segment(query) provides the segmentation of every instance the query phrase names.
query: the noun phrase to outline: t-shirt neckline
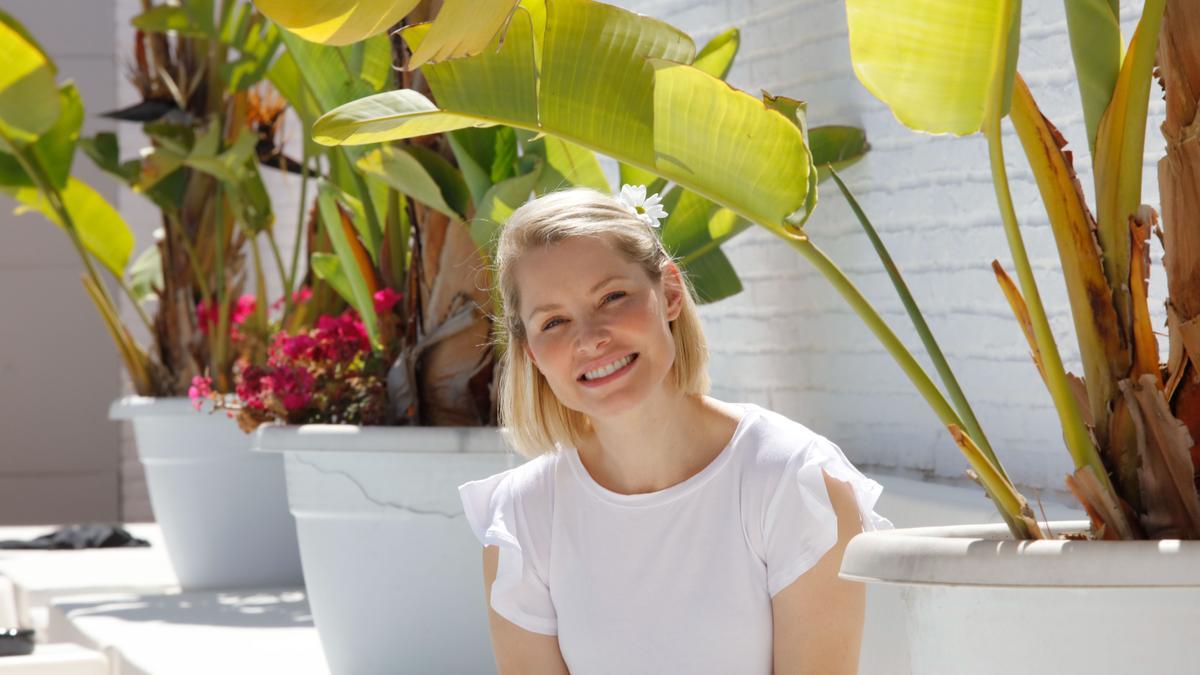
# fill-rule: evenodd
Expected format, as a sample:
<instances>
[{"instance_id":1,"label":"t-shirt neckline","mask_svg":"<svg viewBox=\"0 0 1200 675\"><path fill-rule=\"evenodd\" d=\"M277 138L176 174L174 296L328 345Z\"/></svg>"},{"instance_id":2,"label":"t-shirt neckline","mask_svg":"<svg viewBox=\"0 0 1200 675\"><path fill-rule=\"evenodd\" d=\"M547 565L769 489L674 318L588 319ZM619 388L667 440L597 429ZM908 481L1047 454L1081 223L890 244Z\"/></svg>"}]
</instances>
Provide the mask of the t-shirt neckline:
<instances>
[{"instance_id":1,"label":"t-shirt neckline","mask_svg":"<svg viewBox=\"0 0 1200 675\"><path fill-rule=\"evenodd\" d=\"M674 500L690 492L705 483L728 463L735 447L757 413L756 406L750 403L732 403L743 410L734 432L726 445L709 464L692 476L680 482L657 491L633 494L623 494L608 489L598 483L583 465L579 457L577 447L566 446L563 453L576 477L588 491L605 501L624 506L655 506Z\"/></svg>"}]
</instances>

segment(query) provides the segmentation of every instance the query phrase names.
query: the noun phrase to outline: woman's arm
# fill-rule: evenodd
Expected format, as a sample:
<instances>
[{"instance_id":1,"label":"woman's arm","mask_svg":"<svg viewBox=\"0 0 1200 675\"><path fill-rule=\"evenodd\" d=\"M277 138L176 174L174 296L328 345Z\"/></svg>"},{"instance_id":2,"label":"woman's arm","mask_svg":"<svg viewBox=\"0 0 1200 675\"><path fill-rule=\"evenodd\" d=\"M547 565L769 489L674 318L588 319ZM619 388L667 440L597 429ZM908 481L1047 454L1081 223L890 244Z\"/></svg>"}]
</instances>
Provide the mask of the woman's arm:
<instances>
[{"instance_id":1,"label":"woman's arm","mask_svg":"<svg viewBox=\"0 0 1200 675\"><path fill-rule=\"evenodd\" d=\"M488 606L490 631L494 654L500 675L570 675L560 651L557 637L528 631L515 625L494 611L490 605L491 590L497 573L499 547L486 545L483 552L485 598Z\"/></svg>"},{"instance_id":2,"label":"woman's arm","mask_svg":"<svg viewBox=\"0 0 1200 675\"><path fill-rule=\"evenodd\" d=\"M772 604L774 624L773 641L774 675L853 675L857 673L865 614L866 590L862 583L842 580L837 576L846 546L851 538L862 531L861 519L851 485L824 475L830 500L837 517L838 540L834 547L812 568L774 596Z\"/></svg>"}]
</instances>

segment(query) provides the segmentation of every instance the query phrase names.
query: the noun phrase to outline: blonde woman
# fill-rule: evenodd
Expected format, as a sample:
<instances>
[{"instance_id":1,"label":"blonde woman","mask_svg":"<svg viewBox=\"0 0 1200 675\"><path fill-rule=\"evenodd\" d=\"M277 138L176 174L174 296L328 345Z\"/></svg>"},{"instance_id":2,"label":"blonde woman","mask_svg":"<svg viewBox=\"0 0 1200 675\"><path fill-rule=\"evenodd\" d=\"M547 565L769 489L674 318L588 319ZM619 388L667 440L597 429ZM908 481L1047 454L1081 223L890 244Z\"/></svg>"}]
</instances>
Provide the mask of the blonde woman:
<instances>
[{"instance_id":1,"label":"blonde woman","mask_svg":"<svg viewBox=\"0 0 1200 675\"><path fill-rule=\"evenodd\" d=\"M727 403L708 396L707 348L690 286L660 242L656 228L663 208L627 186L620 199L582 188L549 193L514 211L497 244L496 271L503 312L496 337L504 347L499 392L500 418L520 452L531 459L517 468L459 487L469 523L484 546L483 565L493 650L501 674L631 675L635 674L836 675L856 673L865 612L865 588L837 577L845 545L857 532L893 527L872 509L883 488L859 472L833 443L799 423L752 403Z\"/></svg>"}]
</instances>

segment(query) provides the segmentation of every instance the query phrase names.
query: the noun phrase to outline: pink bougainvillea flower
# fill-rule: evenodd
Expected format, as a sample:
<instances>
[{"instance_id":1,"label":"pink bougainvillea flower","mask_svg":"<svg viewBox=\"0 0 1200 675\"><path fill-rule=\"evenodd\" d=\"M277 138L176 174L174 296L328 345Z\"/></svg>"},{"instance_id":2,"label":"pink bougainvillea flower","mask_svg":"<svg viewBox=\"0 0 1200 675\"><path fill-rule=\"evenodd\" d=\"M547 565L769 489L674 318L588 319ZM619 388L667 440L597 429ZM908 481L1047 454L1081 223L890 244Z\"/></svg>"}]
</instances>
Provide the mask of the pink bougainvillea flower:
<instances>
[{"instance_id":1,"label":"pink bougainvillea flower","mask_svg":"<svg viewBox=\"0 0 1200 675\"><path fill-rule=\"evenodd\" d=\"M269 380L272 392L283 405L288 412L293 412L304 409L312 399L312 390L315 383L313 376L305 368L293 366L278 367L264 380Z\"/></svg>"},{"instance_id":2,"label":"pink bougainvillea flower","mask_svg":"<svg viewBox=\"0 0 1200 675\"><path fill-rule=\"evenodd\" d=\"M256 310L256 303L255 296L250 294L242 294L231 309L230 319L231 333L236 339L238 335L234 327L242 324ZM219 314L217 302L210 303L206 300L201 300L196 307L197 322L200 330L206 336L210 334L213 327L217 325L219 320Z\"/></svg>"},{"instance_id":3,"label":"pink bougainvillea flower","mask_svg":"<svg viewBox=\"0 0 1200 675\"><path fill-rule=\"evenodd\" d=\"M197 410L201 409L205 400L213 393L211 387L212 381L210 377L198 375L193 377L191 385L188 390L188 395L191 400L193 407Z\"/></svg>"},{"instance_id":4,"label":"pink bougainvillea flower","mask_svg":"<svg viewBox=\"0 0 1200 675\"><path fill-rule=\"evenodd\" d=\"M394 312L395 305L403 298L403 294L396 291L390 288L383 288L375 293L373 297L374 302L374 306L376 313L382 315Z\"/></svg>"},{"instance_id":5,"label":"pink bougainvillea flower","mask_svg":"<svg viewBox=\"0 0 1200 675\"><path fill-rule=\"evenodd\" d=\"M293 304L301 304L312 298L312 291L308 286L303 286L291 294ZM285 301L285 297L281 297L271 304L271 310L278 310L284 307Z\"/></svg>"},{"instance_id":6,"label":"pink bougainvillea flower","mask_svg":"<svg viewBox=\"0 0 1200 675\"><path fill-rule=\"evenodd\" d=\"M251 365L240 371L235 390L237 396L247 408L255 410L266 410L264 396L268 389L264 381L269 373L267 369L257 366Z\"/></svg>"},{"instance_id":7,"label":"pink bougainvillea flower","mask_svg":"<svg viewBox=\"0 0 1200 675\"><path fill-rule=\"evenodd\" d=\"M218 317L215 304L211 304L202 299L196 306L197 323L200 330L205 336L210 333L212 326L216 325Z\"/></svg>"},{"instance_id":8,"label":"pink bougainvillea flower","mask_svg":"<svg viewBox=\"0 0 1200 675\"><path fill-rule=\"evenodd\" d=\"M250 294L242 294L236 301L231 313L231 323L234 325L241 325L256 310L256 300L254 295Z\"/></svg>"},{"instance_id":9,"label":"pink bougainvillea flower","mask_svg":"<svg viewBox=\"0 0 1200 675\"><path fill-rule=\"evenodd\" d=\"M365 328L352 311L352 309L336 317L324 316L319 317L315 328L311 333L326 357L340 363L350 362L359 355L370 350L370 344Z\"/></svg>"}]
</instances>

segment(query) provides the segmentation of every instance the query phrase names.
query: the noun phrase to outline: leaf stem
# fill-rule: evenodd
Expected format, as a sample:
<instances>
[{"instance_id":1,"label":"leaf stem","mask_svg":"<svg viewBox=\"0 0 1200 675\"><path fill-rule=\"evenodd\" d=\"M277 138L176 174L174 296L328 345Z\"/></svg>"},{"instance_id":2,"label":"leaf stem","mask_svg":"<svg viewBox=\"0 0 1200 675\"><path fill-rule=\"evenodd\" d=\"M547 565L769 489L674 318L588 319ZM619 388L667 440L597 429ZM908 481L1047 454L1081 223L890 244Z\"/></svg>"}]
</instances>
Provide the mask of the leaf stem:
<instances>
[{"instance_id":1,"label":"leaf stem","mask_svg":"<svg viewBox=\"0 0 1200 675\"><path fill-rule=\"evenodd\" d=\"M832 165L826 165L827 169L865 231L890 278L940 378L964 423L964 427L967 433L1004 479L1009 479L990 445L969 403L945 357L899 270L883 242L858 202Z\"/></svg>"},{"instance_id":2,"label":"leaf stem","mask_svg":"<svg viewBox=\"0 0 1200 675\"><path fill-rule=\"evenodd\" d=\"M1006 235L1023 296L1027 304L1036 342L1043 361L1047 386L1059 416L1065 441L1077 467L1092 466L1110 491L1112 486L1105 468L1085 424L1076 399L1071 391L1054 337L1048 322L1016 218L1008 182L1001 138L999 115L987 115L982 130L987 140L994 187Z\"/></svg>"}]
</instances>

